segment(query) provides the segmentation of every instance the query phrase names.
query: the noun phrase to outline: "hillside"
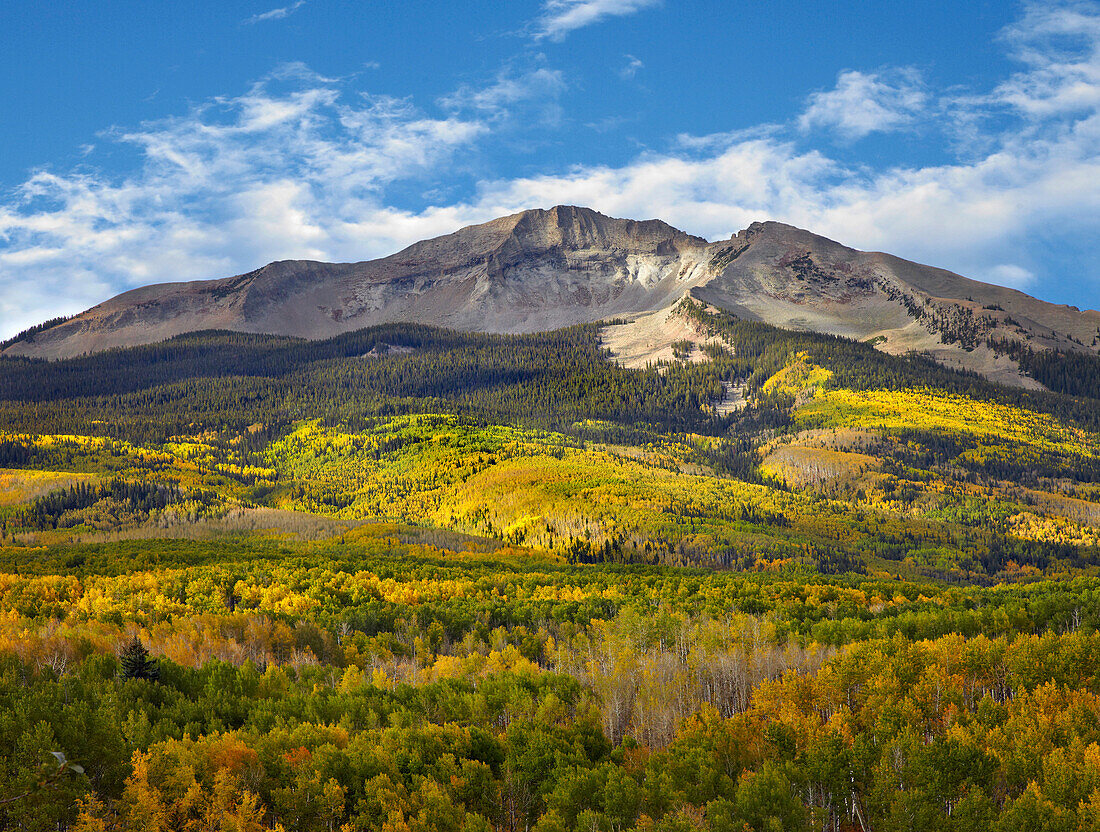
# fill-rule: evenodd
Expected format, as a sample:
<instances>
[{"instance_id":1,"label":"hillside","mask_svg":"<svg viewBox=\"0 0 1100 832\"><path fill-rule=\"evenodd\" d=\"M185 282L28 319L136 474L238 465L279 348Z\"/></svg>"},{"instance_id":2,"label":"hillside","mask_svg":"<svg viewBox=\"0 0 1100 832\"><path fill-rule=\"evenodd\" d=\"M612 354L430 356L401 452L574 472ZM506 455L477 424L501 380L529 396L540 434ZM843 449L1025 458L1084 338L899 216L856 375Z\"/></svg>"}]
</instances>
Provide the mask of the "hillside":
<instances>
[{"instance_id":1,"label":"hillside","mask_svg":"<svg viewBox=\"0 0 1100 832\"><path fill-rule=\"evenodd\" d=\"M631 322L502 335L393 322L317 339L211 330L62 360L0 355L0 714L0 829L267 829L480 832L628 830L1087 829L1100 802L1100 607L1100 358L1082 350L1017 350L1012 354L1050 389L1002 385L915 354L892 355L861 339L769 326L746 308L761 298L746 292L740 316L688 298Z\"/></svg>"},{"instance_id":2,"label":"hillside","mask_svg":"<svg viewBox=\"0 0 1100 832\"><path fill-rule=\"evenodd\" d=\"M331 264L295 261L275 262L254 272L220 280L143 287L110 300L69 321L8 348L6 353L63 357L120 346L133 346L196 330L219 329L319 338L384 322L406 321L471 331L504 332L541 331L662 306L678 298L679 281L688 265L703 260L706 243L658 221L640 222L612 219L586 209L560 207L520 213L419 243L384 259L350 264Z\"/></svg>"},{"instance_id":3,"label":"hillside","mask_svg":"<svg viewBox=\"0 0 1100 832\"><path fill-rule=\"evenodd\" d=\"M561 206L512 215L419 243L384 259L348 264L284 261L226 279L146 286L113 298L75 317L11 342L3 354L55 358L149 343L192 331L215 329L319 339L385 322L413 322L465 331L528 333L611 319L631 319L633 325L609 336L608 344L634 366L667 354L681 327L671 313L685 296L750 321L871 341L886 353L924 352L946 366L973 370L1001 383L1038 387L1039 382L1020 367L1019 348L1096 354L1100 340L1100 313L1046 303L1014 290L982 283L884 254L860 252L811 233L775 222L755 223L729 240L709 243L656 220L641 222L610 218L589 209Z\"/></svg>"},{"instance_id":4,"label":"hillside","mask_svg":"<svg viewBox=\"0 0 1100 832\"><path fill-rule=\"evenodd\" d=\"M648 368L630 369L608 359L605 328L588 325L522 336L467 333L394 323L321 340L220 333L192 334L160 344L54 362L16 358L0 359L0 464L42 472L44 485L19 484L32 506L0 508L17 539L50 539L55 530L135 528L162 516L205 516L258 507L324 515L350 520L387 517L533 546L573 560L750 568L793 559L828 571L865 568L983 582L1024 566L1039 571L1097 566L1100 516L1095 507L1100 471L1100 358L1050 351L1043 378L1058 392L1001 386L917 356L892 356L858 340L775 328L684 301L670 313L693 338L676 343L677 355ZM71 498L49 493L47 484L90 473L101 478ZM141 494L124 493L111 477L143 485ZM1069 395L1086 381L1094 387L1089 395Z\"/></svg>"}]
</instances>

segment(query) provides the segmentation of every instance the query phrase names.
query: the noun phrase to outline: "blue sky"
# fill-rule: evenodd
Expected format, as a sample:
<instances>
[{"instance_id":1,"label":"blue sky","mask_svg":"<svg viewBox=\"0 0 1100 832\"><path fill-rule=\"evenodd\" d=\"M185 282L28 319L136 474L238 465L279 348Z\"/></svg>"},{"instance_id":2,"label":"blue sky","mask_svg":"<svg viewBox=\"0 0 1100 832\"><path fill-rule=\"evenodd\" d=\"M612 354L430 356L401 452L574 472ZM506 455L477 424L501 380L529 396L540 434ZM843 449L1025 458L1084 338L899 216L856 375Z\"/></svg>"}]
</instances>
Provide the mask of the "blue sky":
<instances>
[{"instance_id":1,"label":"blue sky","mask_svg":"<svg viewBox=\"0 0 1100 832\"><path fill-rule=\"evenodd\" d=\"M387 254L412 241L525 208L571 202L634 218L658 217L711 240L726 237L758 218L785 220L860 248L884 250L1083 308L1100 305L1100 2L724 2L657 0L517 0L508 3L279 1L189 3L4 1L0 16L0 338L54 315L74 313L121 291L151 282L222 277L286 257L354 261Z\"/></svg>"}]
</instances>

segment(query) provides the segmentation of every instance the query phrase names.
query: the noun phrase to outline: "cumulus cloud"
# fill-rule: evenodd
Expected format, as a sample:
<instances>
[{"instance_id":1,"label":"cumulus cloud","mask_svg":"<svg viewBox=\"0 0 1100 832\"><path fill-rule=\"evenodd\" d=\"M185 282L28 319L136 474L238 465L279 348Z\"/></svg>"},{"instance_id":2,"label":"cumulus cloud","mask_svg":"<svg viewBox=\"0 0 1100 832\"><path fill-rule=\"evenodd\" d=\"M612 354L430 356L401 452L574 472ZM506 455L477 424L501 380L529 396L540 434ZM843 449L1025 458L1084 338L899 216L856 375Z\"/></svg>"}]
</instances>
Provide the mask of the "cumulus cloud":
<instances>
[{"instance_id":1,"label":"cumulus cloud","mask_svg":"<svg viewBox=\"0 0 1100 832\"><path fill-rule=\"evenodd\" d=\"M477 205L502 210L561 202L589 205L622 217L661 217L686 230L716 239L727 236L755 219L780 219L861 248L881 250L951 269L975 278L1044 293L1067 291L1067 285L1045 284L1041 252L1083 265L1074 278L1081 298L1100 296L1100 274L1089 265L1100 258L1100 86L1100 9L1096 4L1032 5L1004 37L1023 68L992 90L972 92L964 101L955 90L937 99L912 69L884 69L875 73L843 72L834 90L811 96L806 111L790 125L763 125L750 130L701 136L680 136L671 152L642 154L624 166L578 166L567 172L483 184ZM827 126L848 138L902 128L929 111L948 121L958 115L957 107L966 107L985 131L981 143L968 144L965 155L945 164L875 168L849 166L820 148L806 147L807 129ZM1006 107L1025 121L1005 120Z\"/></svg>"},{"instance_id":2,"label":"cumulus cloud","mask_svg":"<svg viewBox=\"0 0 1100 832\"><path fill-rule=\"evenodd\" d=\"M895 169L871 176L844 167L818 151L800 151L794 143L765 138L731 143L703 156L689 159L676 155L647 155L623 167L583 167L563 176L547 176L497 182L484 187L478 204L506 209L522 205L587 204L617 216L660 217L687 230L715 239L730 235L753 220L780 219L864 248L885 250L975 273L988 267L990 253L1010 248L1035 223L1063 218L1099 207L1097 196L1087 186L1052 198L1066 180L1082 177L1088 182L1100 172L1095 158L1053 163L1047 150L1035 157L1001 153L973 164L921 169Z\"/></svg>"},{"instance_id":3,"label":"cumulus cloud","mask_svg":"<svg viewBox=\"0 0 1100 832\"><path fill-rule=\"evenodd\" d=\"M628 16L650 7L656 6L661 0L546 0L542 8L542 13L537 22L535 37L548 39L552 41L560 41L573 31L591 25L609 17Z\"/></svg>"},{"instance_id":4,"label":"cumulus cloud","mask_svg":"<svg viewBox=\"0 0 1100 832\"><path fill-rule=\"evenodd\" d=\"M840 73L834 90L815 92L809 97L806 108L797 122L802 130L822 129L832 131L847 140L855 140L876 132L891 132L912 123L928 103L928 97L919 74L914 69L898 69L874 74L851 70Z\"/></svg>"},{"instance_id":5,"label":"cumulus cloud","mask_svg":"<svg viewBox=\"0 0 1100 832\"><path fill-rule=\"evenodd\" d=\"M255 14L241 22L245 25L251 25L262 22L283 19L296 11L305 4L305 0L298 0L291 5L272 9L266 12Z\"/></svg>"}]
</instances>

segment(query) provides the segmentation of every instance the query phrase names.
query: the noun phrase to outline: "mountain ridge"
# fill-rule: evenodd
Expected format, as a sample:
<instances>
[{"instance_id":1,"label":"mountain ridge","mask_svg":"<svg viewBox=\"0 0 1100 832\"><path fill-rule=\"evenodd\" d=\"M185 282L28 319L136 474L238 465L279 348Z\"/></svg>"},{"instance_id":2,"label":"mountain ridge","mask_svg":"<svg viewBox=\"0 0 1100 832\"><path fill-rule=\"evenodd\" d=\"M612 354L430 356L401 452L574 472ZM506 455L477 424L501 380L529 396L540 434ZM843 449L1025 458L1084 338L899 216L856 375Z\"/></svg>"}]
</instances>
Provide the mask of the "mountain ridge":
<instances>
[{"instance_id":1,"label":"mountain ridge","mask_svg":"<svg viewBox=\"0 0 1100 832\"><path fill-rule=\"evenodd\" d=\"M676 305L685 297L776 326L872 340L886 352L924 351L945 365L977 371L996 381L1033 386L1002 347L1006 344L1094 353L1100 334L1100 311L1054 305L1013 289L987 284L880 252L862 252L812 232L776 221L755 222L727 240L709 242L658 220L619 219L577 205L523 211L416 243L383 258L349 263L291 260L275 261L253 271L225 278L150 285L120 294L72 318L10 344L2 354L57 358L158 341L191 331L213 329L322 338L382 322L419 322L472 332L523 333L621 318L644 325L636 340L651 341L657 356L677 327L663 327Z\"/></svg>"}]
</instances>

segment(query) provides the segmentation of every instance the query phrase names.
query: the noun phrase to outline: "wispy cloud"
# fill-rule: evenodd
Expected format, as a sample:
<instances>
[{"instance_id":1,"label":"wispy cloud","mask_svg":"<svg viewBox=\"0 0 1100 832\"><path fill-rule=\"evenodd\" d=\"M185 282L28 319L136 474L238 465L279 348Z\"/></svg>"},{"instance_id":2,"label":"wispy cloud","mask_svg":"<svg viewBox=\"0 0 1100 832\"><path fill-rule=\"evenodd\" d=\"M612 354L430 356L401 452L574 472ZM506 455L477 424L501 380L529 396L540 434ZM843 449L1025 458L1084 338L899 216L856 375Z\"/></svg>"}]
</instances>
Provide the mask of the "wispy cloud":
<instances>
[{"instance_id":1,"label":"wispy cloud","mask_svg":"<svg viewBox=\"0 0 1100 832\"><path fill-rule=\"evenodd\" d=\"M1068 2L1048 4L1034 3L1028 6L1023 18L1005 31L1004 38L1011 48L1016 59L1026 67L997 88L994 99L1031 118L1042 118L1064 114L1093 111L1100 107L1100 15L1096 3Z\"/></svg>"},{"instance_id":2,"label":"wispy cloud","mask_svg":"<svg viewBox=\"0 0 1100 832\"><path fill-rule=\"evenodd\" d=\"M515 74L511 68L505 68L498 73L492 82L484 86L464 85L453 92L439 99L439 105L450 112L470 112L495 120L500 120L509 116L518 105L534 105L541 113L541 121L555 123L560 120L561 113L558 99L567 87L563 74L560 70L543 67Z\"/></svg>"},{"instance_id":3,"label":"wispy cloud","mask_svg":"<svg viewBox=\"0 0 1100 832\"><path fill-rule=\"evenodd\" d=\"M256 14L241 22L245 25L250 25L263 22L284 19L305 5L306 0L297 0L292 4L285 7L275 8L265 12Z\"/></svg>"},{"instance_id":4,"label":"wispy cloud","mask_svg":"<svg viewBox=\"0 0 1100 832\"><path fill-rule=\"evenodd\" d=\"M621 78L625 80L633 80L637 74L645 65L640 59L631 54L627 54L623 56L626 60L626 64L620 69L618 73Z\"/></svg>"},{"instance_id":5,"label":"wispy cloud","mask_svg":"<svg viewBox=\"0 0 1100 832\"><path fill-rule=\"evenodd\" d=\"M245 271L269 260L287 257L354 259L387 253L407 238L399 230L388 236L383 195L393 183L421 180L473 144L486 128L480 121L452 116L434 119L406 101L377 95L347 95L340 86L290 64L235 97L212 100L179 117L145 124L136 129L111 131L104 139L139 149L142 164L121 178L85 167L73 172L38 171L19 188L15 198L0 202L0 317L6 334L44 317L84 308L116 292L144 283L218 276ZM434 227L442 232L452 225L446 222Z\"/></svg>"},{"instance_id":6,"label":"wispy cloud","mask_svg":"<svg viewBox=\"0 0 1100 832\"><path fill-rule=\"evenodd\" d=\"M839 74L835 89L816 92L809 96L807 106L797 122L802 130L822 129L834 132L845 140L855 140L876 132L891 132L912 123L928 104L929 98L919 73L909 67L873 73L850 70Z\"/></svg>"},{"instance_id":7,"label":"wispy cloud","mask_svg":"<svg viewBox=\"0 0 1100 832\"><path fill-rule=\"evenodd\" d=\"M1015 264L998 264L976 273L968 275L973 278L1000 285L1023 290L1035 283L1037 275L1030 270Z\"/></svg>"},{"instance_id":8,"label":"wispy cloud","mask_svg":"<svg viewBox=\"0 0 1100 832\"><path fill-rule=\"evenodd\" d=\"M546 0L542 8L542 13L536 22L535 37L548 39L554 41L561 41L571 32L598 22L606 18L631 15L644 9L658 5L661 0Z\"/></svg>"}]
</instances>

